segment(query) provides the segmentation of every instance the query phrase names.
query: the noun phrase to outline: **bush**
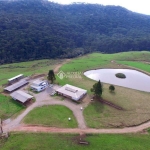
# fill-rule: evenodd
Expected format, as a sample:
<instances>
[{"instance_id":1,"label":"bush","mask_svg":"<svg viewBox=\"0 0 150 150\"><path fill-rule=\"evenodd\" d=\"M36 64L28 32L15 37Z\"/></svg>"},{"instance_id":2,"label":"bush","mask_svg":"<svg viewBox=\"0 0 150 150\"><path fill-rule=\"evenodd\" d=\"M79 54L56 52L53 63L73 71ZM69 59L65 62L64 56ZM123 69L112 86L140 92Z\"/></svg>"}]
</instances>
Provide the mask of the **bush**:
<instances>
[{"instance_id":1,"label":"bush","mask_svg":"<svg viewBox=\"0 0 150 150\"><path fill-rule=\"evenodd\" d=\"M116 77L124 79L125 78L126 78L125 74L122 73L119 73L115 74Z\"/></svg>"},{"instance_id":2,"label":"bush","mask_svg":"<svg viewBox=\"0 0 150 150\"><path fill-rule=\"evenodd\" d=\"M114 85L110 85L109 88L109 89L111 92L115 90L115 89Z\"/></svg>"}]
</instances>

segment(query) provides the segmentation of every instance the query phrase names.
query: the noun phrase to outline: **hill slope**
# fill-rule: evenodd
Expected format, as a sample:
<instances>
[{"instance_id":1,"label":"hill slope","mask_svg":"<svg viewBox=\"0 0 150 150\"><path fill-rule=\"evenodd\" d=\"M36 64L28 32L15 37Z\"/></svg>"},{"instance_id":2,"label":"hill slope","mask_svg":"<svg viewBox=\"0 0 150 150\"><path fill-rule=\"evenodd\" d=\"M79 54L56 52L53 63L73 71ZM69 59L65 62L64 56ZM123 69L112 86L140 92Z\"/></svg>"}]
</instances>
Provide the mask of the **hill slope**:
<instances>
[{"instance_id":1,"label":"hill slope","mask_svg":"<svg viewBox=\"0 0 150 150\"><path fill-rule=\"evenodd\" d=\"M76 56L93 51L99 51L103 52L110 53L133 50L150 50L150 16L138 14L130 11L124 8L117 6L104 6L95 4L83 4L61 5L54 3L46 1L38 0L21 0L17 1L0 1L0 63L12 62L45 58L68 57L72 57Z\"/></svg>"}]
</instances>

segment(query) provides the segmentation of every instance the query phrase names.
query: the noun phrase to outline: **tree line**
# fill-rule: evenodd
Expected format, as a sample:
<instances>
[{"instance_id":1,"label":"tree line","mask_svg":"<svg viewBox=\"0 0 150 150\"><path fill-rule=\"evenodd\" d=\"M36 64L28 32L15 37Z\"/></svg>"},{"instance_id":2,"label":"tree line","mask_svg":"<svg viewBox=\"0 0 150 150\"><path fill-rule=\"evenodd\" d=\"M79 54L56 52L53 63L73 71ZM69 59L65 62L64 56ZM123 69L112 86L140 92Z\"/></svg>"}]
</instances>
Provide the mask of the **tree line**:
<instances>
[{"instance_id":1,"label":"tree line","mask_svg":"<svg viewBox=\"0 0 150 150\"><path fill-rule=\"evenodd\" d=\"M0 1L0 64L7 63L47 58L70 58L74 57L95 51L106 53L114 53L119 52L137 50L135 51L146 50L150 50L150 16L140 14L132 12L124 8L117 6L106 6L94 4L82 4L62 5L54 3L48 1L36 0L22 0L20 1Z\"/></svg>"}]
</instances>

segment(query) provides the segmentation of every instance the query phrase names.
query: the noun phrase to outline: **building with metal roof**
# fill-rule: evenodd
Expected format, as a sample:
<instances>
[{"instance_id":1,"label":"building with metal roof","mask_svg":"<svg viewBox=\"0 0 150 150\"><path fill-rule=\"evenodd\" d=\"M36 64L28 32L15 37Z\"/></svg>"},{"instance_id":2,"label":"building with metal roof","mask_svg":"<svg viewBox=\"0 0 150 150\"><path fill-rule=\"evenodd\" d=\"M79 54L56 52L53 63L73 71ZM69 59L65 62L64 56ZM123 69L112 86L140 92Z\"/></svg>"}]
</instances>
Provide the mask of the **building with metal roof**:
<instances>
[{"instance_id":1,"label":"building with metal roof","mask_svg":"<svg viewBox=\"0 0 150 150\"><path fill-rule=\"evenodd\" d=\"M87 91L87 90L82 89L68 84L67 84L62 87L56 90L57 93L61 95L76 101L78 101L86 95Z\"/></svg>"},{"instance_id":2,"label":"building with metal roof","mask_svg":"<svg viewBox=\"0 0 150 150\"><path fill-rule=\"evenodd\" d=\"M3 89L8 92L12 92L21 87L29 83L28 82L28 81L24 79L20 80L19 82L15 83L14 84L9 86L5 88Z\"/></svg>"},{"instance_id":3,"label":"building with metal roof","mask_svg":"<svg viewBox=\"0 0 150 150\"><path fill-rule=\"evenodd\" d=\"M12 84L20 80L24 77L23 74L20 74L12 78L8 79L8 81L11 85Z\"/></svg>"},{"instance_id":4,"label":"building with metal roof","mask_svg":"<svg viewBox=\"0 0 150 150\"><path fill-rule=\"evenodd\" d=\"M22 91L16 91L11 94L10 95L13 99L18 101L22 103L24 103L32 99L34 97Z\"/></svg>"}]
</instances>

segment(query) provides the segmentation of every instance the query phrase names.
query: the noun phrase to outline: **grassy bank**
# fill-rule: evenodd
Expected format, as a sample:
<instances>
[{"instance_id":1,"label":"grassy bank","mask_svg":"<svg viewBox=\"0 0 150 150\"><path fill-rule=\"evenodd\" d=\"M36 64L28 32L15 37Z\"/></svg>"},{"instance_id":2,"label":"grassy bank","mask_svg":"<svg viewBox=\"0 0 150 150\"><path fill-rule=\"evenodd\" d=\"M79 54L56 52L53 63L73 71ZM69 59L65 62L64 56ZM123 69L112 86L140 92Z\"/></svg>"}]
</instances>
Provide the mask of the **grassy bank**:
<instances>
[{"instance_id":1,"label":"grassy bank","mask_svg":"<svg viewBox=\"0 0 150 150\"><path fill-rule=\"evenodd\" d=\"M23 122L27 124L42 125L44 125L54 127L69 128L73 128L77 127L77 122L71 110L64 106L56 105L52 105L48 106L45 106L37 108L36 108L29 113L24 119ZM69 116L71 119L71 121L68 121Z\"/></svg>"},{"instance_id":2,"label":"grassy bank","mask_svg":"<svg viewBox=\"0 0 150 150\"><path fill-rule=\"evenodd\" d=\"M115 135L106 134L92 135L87 135L85 139L85 140L89 142L89 145L81 145L77 144L76 137L79 135L62 134L58 134L38 133L12 133L6 142L2 143L1 146L1 150L15 149L16 150L42 150L40 149L47 150L71 150L84 150L82 149L89 150L96 150L100 149L105 150L148 150L150 146L150 142L149 141L150 135L133 134Z\"/></svg>"},{"instance_id":3,"label":"grassy bank","mask_svg":"<svg viewBox=\"0 0 150 150\"><path fill-rule=\"evenodd\" d=\"M0 94L0 118L5 119L6 119L13 116L15 114L19 112L25 108L20 104L11 99L10 97L6 96Z\"/></svg>"}]
</instances>

